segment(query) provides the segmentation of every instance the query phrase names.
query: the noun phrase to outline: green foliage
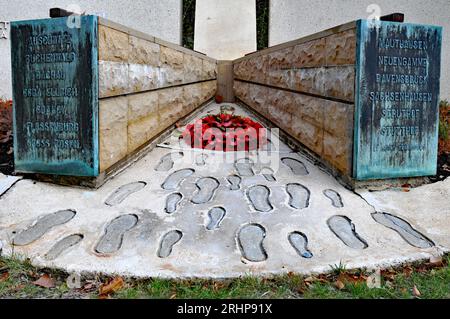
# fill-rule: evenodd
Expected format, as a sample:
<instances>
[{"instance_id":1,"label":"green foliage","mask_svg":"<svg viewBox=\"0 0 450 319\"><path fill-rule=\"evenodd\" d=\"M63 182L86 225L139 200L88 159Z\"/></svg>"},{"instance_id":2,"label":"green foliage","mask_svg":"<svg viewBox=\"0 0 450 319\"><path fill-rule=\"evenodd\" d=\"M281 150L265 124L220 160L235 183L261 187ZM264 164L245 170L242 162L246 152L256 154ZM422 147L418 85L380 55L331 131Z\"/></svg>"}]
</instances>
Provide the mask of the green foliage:
<instances>
[{"instance_id":1,"label":"green foliage","mask_svg":"<svg viewBox=\"0 0 450 319\"><path fill-rule=\"evenodd\" d=\"M449 140L450 126L450 105L448 101L445 100L440 102L440 111L439 132L439 137L445 141Z\"/></svg>"},{"instance_id":2,"label":"green foliage","mask_svg":"<svg viewBox=\"0 0 450 319\"><path fill-rule=\"evenodd\" d=\"M256 0L256 4L257 26L257 50L261 50L269 46L269 8L269 0Z\"/></svg>"},{"instance_id":3,"label":"green foliage","mask_svg":"<svg viewBox=\"0 0 450 319\"><path fill-rule=\"evenodd\" d=\"M195 16L196 0L183 0L183 17L182 22L183 26L182 41L182 45L187 48L193 50L194 48L194 42L195 20Z\"/></svg>"},{"instance_id":4,"label":"green foliage","mask_svg":"<svg viewBox=\"0 0 450 319\"><path fill-rule=\"evenodd\" d=\"M149 279L139 280L127 279L124 288L110 297L121 299L154 298L205 299L247 298L254 299L277 298L329 298L338 299L361 298L368 299L391 298L408 299L415 298L413 291L414 285L420 292L420 298L446 299L450 298L450 258L447 254L444 258L444 266L437 268L428 269L424 264L417 263L414 270L406 273L403 268L391 271L393 275L388 277L382 276L381 287L372 289L367 286L365 280L353 282L342 279L344 286L341 290L336 287L335 282L339 278L367 275L364 270L348 271L343 263L333 266L333 274L311 277L307 280L301 275L291 274L269 278L260 278L248 276L240 278L227 280L179 280ZM68 274L48 269L42 270L31 265L28 259L22 258L6 258L0 257L0 298L98 298L98 288L102 281L97 277L92 282L96 282L96 286L90 292L70 290L65 283ZM56 288L51 289L41 288L31 283L44 272L56 280Z\"/></svg>"}]
</instances>

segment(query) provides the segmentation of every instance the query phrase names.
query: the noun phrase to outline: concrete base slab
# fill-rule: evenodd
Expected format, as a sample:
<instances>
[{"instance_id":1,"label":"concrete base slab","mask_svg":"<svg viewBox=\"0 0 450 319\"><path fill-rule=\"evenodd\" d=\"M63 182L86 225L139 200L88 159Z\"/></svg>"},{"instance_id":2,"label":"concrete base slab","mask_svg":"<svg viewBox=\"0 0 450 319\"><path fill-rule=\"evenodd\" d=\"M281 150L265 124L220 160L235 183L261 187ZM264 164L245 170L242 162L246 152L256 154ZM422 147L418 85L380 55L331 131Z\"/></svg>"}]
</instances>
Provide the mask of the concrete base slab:
<instances>
[{"instance_id":1,"label":"concrete base slab","mask_svg":"<svg viewBox=\"0 0 450 319\"><path fill-rule=\"evenodd\" d=\"M450 197L450 180L417 188L408 193L395 191L369 192L363 189L353 193L341 185L336 179L271 135L272 152L232 153L193 150L179 142L181 127L163 143L130 167L95 191L23 180L19 181L7 192L0 196L0 238L3 248L2 253L8 256L14 254L30 258L34 265L64 269L70 273L96 272L141 277L186 278L227 278L248 275L267 276L291 272L303 274L328 272L331 265L343 263L349 268L365 267L371 269L426 258L449 251L450 243L449 209L445 199ZM400 217L436 245L430 248L419 248L412 246L395 231L377 222L371 214L376 212L386 212ZM72 210L77 213L70 221L48 229L42 236L26 246L12 246L14 239L20 232L33 226L44 216L65 210ZM193 174L185 174L168 188L163 188L170 175L187 169ZM221 107L211 103L201 115L219 113ZM137 223L112 222L123 215L137 218ZM161 160L170 153L178 153L173 158L173 164L161 166ZM235 105L235 114L249 115L246 110ZM238 162L247 165L244 175ZM355 245L355 238L368 245ZM105 235L111 245L104 245ZM99 244L107 247L98 251ZM199 161L198 154L206 155Z\"/></svg>"}]
</instances>

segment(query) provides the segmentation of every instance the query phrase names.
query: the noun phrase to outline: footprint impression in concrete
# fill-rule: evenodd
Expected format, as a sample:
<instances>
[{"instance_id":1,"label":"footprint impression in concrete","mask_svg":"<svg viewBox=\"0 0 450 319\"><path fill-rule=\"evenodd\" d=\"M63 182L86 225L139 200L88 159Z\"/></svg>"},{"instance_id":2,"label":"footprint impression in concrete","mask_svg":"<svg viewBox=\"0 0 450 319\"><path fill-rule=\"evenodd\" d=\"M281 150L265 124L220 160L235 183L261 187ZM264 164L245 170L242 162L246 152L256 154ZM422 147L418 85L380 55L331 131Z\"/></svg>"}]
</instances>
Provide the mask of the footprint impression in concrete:
<instances>
[{"instance_id":1,"label":"footprint impression in concrete","mask_svg":"<svg viewBox=\"0 0 450 319\"><path fill-rule=\"evenodd\" d=\"M256 185L251 187L250 187L247 192L247 196L254 209L260 212L268 212L274 209L270 201L270 190L267 186L261 185Z\"/></svg>"},{"instance_id":2,"label":"footprint impression in concrete","mask_svg":"<svg viewBox=\"0 0 450 319\"><path fill-rule=\"evenodd\" d=\"M327 223L330 229L343 243L349 247L356 249L364 249L368 247L367 242L363 239L356 233L355 226L349 218L345 216L336 215L328 219Z\"/></svg>"},{"instance_id":3,"label":"footprint impression in concrete","mask_svg":"<svg viewBox=\"0 0 450 319\"><path fill-rule=\"evenodd\" d=\"M241 228L238 234L238 243L242 256L247 260L253 262L262 262L267 260L268 256L263 245L263 242L266 235L266 231L264 227L258 224L248 224Z\"/></svg>"},{"instance_id":4,"label":"footprint impression in concrete","mask_svg":"<svg viewBox=\"0 0 450 319\"><path fill-rule=\"evenodd\" d=\"M432 241L416 230L406 221L396 216L386 213L375 212L371 214L373 219L377 222L397 232L406 242L415 247L420 248L428 248L436 246Z\"/></svg>"},{"instance_id":5,"label":"footprint impression in concrete","mask_svg":"<svg viewBox=\"0 0 450 319\"><path fill-rule=\"evenodd\" d=\"M254 172L253 169L254 163L251 159L245 158L241 159L240 159L235 162L235 168L240 176L243 177L247 177L254 176Z\"/></svg>"},{"instance_id":6,"label":"footprint impression in concrete","mask_svg":"<svg viewBox=\"0 0 450 319\"><path fill-rule=\"evenodd\" d=\"M172 194L171 194L167 197L166 202L165 212L168 214L172 214L176 212L177 208L183 197L181 193L174 193Z\"/></svg>"},{"instance_id":7,"label":"footprint impression in concrete","mask_svg":"<svg viewBox=\"0 0 450 319\"><path fill-rule=\"evenodd\" d=\"M229 176L228 176L227 180L230 184L230 190L239 190L242 179L240 176L236 175L231 175Z\"/></svg>"},{"instance_id":8,"label":"footprint impression in concrete","mask_svg":"<svg viewBox=\"0 0 450 319\"><path fill-rule=\"evenodd\" d=\"M173 152L163 156L160 161L155 168L155 171L169 171L173 168L174 164L174 161L180 159L184 156L184 152Z\"/></svg>"},{"instance_id":9,"label":"footprint impression in concrete","mask_svg":"<svg viewBox=\"0 0 450 319\"><path fill-rule=\"evenodd\" d=\"M286 192L288 193L289 197L289 206L290 206L295 209L303 209L308 207L309 205L310 197L310 193L309 189L302 185L297 183L291 183L286 186Z\"/></svg>"},{"instance_id":10,"label":"footprint impression in concrete","mask_svg":"<svg viewBox=\"0 0 450 319\"><path fill-rule=\"evenodd\" d=\"M182 181L183 181L187 178L195 173L195 169L181 169L169 175L161 187L166 190L175 190L178 188Z\"/></svg>"},{"instance_id":11,"label":"footprint impression in concrete","mask_svg":"<svg viewBox=\"0 0 450 319\"><path fill-rule=\"evenodd\" d=\"M301 176L305 176L309 174L309 173L305 165L300 161L292 158L287 157L281 159L282 163L290 168L294 175Z\"/></svg>"},{"instance_id":12,"label":"footprint impression in concrete","mask_svg":"<svg viewBox=\"0 0 450 319\"><path fill-rule=\"evenodd\" d=\"M116 190L105 200L105 204L109 206L114 206L119 204L123 202L128 196L141 190L148 184L144 182L134 182L122 186L120 187Z\"/></svg>"},{"instance_id":13,"label":"footprint impression in concrete","mask_svg":"<svg viewBox=\"0 0 450 319\"><path fill-rule=\"evenodd\" d=\"M208 221L207 227L206 225L207 230L214 230L219 228L221 223L224 218L226 214L226 210L222 207L213 207L208 213L209 223Z\"/></svg>"},{"instance_id":14,"label":"footprint impression in concrete","mask_svg":"<svg viewBox=\"0 0 450 319\"><path fill-rule=\"evenodd\" d=\"M198 188L197 192L193 197L191 201L195 204L203 204L209 202L213 197L215 193L215 192L220 185L220 183L216 178L210 177L206 177L204 178L200 178L196 183L197 188Z\"/></svg>"},{"instance_id":15,"label":"footprint impression in concrete","mask_svg":"<svg viewBox=\"0 0 450 319\"><path fill-rule=\"evenodd\" d=\"M77 213L73 210L63 210L57 212L40 217L32 226L22 231L13 238L13 245L20 246L24 246L32 243L40 238L51 229L54 227L65 224L74 218Z\"/></svg>"},{"instance_id":16,"label":"footprint impression in concrete","mask_svg":"<svg viewBox=\"0 0 450 319\"><path fill-rule=\"evenodd\" d=\"M111 221L105 229L103 236L100 239L95 249L96 252L102 254L111 254L119 251L122 245L125 233L129 231L135 227L138 221L138 216L131 214L126 215L122 215Z\"/></svg>"},{"instance_id":17,"label":"footprint impression in concrete","mask_svg":"<svg viewBox=\"0 0 450 319\"><path fill-rule=\"evenodd\" d=\"M308 240L305 234L304 234L300 232L296 231L289 234L288 239L290 243L292 246L300 256L304 258L308 258L308 259L313 257L313 255L309 250L307 246L308 246Z\"/></svg>"},{"instance_id":18,"label":"footprint impression in concrete","mask_svg":"<svg viewBox=\"0 0 450 319\"><path fill-rule=\"evenodd\" d=\"M332 205L337 208L341 208L344 207L342 199L340 194L334 190L330 189L328 189L323 191L324 195L331 200Z\"/></svg>"},{"instance_id":19,"label":"footprint impression in concrete","mask_svg":"<svg viewBox=\"0 0 450 319\"><path fill-rule=\"evenodd\" d=\"M174 245L178 243L182 238L183 237L183 233L181 231L177 230L173 230L165 234L161 240L157 254L159 258L165 258L169 257L172 252Z\"/></svg>"},{"instance_id":20,"label":"footprint impression in concrete","mask_svg":"<svg viewBox=\"0 0 450 319\"><path fill-rule=\"evenodd\" d=\"M275 182L276 180L273 169L272 169L268 167L264 167L261 169L261 173L267 181L271 182Z\"/></svg>"},{"instance_id":21,"label":"footprint impression in concrete","mask_svg":"<svg viewBox=\"0 0 450 319\"><path fill-rule=\"evenodd\" d=\"M60 256L65 251L81 242L83 240L84 236L80 234L75 234L68 236L59 241L49 250L45 256L45 259L49 260L53 260Z\"/></svg>"}]
</instances>

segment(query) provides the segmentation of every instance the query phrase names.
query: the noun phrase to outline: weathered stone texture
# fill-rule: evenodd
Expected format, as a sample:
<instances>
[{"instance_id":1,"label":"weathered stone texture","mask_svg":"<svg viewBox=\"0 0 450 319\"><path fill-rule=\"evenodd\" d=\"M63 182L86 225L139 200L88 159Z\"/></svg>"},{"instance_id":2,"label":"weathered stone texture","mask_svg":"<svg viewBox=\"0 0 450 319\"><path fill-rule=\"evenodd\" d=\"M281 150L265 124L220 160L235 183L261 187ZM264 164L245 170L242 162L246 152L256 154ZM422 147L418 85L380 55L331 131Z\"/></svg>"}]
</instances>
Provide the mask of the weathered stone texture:
<instances>
[{"instance_id":1,"label":"weathered stone texture","mask_svg":"<svg viewBox=\"0 0 450 319\"><path fill-rule=\"evenodd\" d=\"M187 110L189 114L191 112L194 110L199 106L205 102L203 99L202 84L200 83L196 83L198 84L187 85L183 87L183 100L184 106Z\"/></svg>"},{"instance_id":2,"label":"weathered stone texture","mask_svg":"<svg viewBox=\"0 0 450 319\"><path fill-rule=\"evenodd\" d=\"M128 102L126 97L117 97L113 98L100 100L99 107L99 127L100 153L100 171L103 172L114 164L119 161L127 155L128 148L127 144Z\"/></svg>"},{"instance_id":3,"label":"weathered stone texture","mask_svg":"<svg viewBox=\"0 0 450 319\"><path fill-rule=\"evenodd\" d=\"M326 66L345 65L354 65L356 62L356 29L350 30L332 35L326 38Z\"/></svg>"},{"instance_id":4,"label":"weathered stone texture","mask_svg":"<svg viewBox=\"0 0 450 319\"><path fill-rule=\"evenodd\" d=\"M355 88L355 66L344 66L342 67L333 67L327 68L324 74L323 79L323 90L322 95L327 97L331 97L341 99L346 101L353 102L355 94L354 92Z\"/></svg>"},{"instance_id":5,"label":"weathered stone texture","mask_svg":"<svg viewBox=\"0 0 450 319\"><path fill-rule=\"evenodd\" d=\"M354 105L347 104L324 100L324 113L325 113L323 125L325 130L330 134L341 137L344 139L351 139L353 134Z\"/></svg>"},{"instance_id":6,"label":"weathered stone texture","mask_svg":"<svg viewBox=\"0 0 450 319\"><path fill-rule=\"evenodd\" d=\"M129 88L130 84L128 80L129 70L129 64L121 62L105 61L99 61L99 94L100 98L102 98L119 95L125 94L129 92Z\"/></svg>"},{"instance_id":7,"label":"weathered stone texture","mask_svg":"<svg viewBox=\"0 0 450 319\"><path fill-rule=\"evenodd\" d=\"M153 113L148 116L128 124L128 139L127 144L128 148L128 154L130 154L149 141L154 138L157 134L161 132L161 127L159 124L159 118L158 113Z\"/></svg>"},{"instance_id":8,"label":"weathered stone texture","mask_svg":"<svg viewBox=\"0 0 450 319\"><path fill-rule=\"evenodd\" d=\"M202 80L207 80L214 79L217 77L218 71L218 67L216 62L208 61L210 60L203 59L202 62Z\"/></svg>"},{"instance_id":9,"label":"weathered stone texture","mask_svg":"<svg viewBox=\"0 0 450 319\"><path fill-rule=\"evenodd\" d=\"M217 91L217 81L215 80L213 81L209 81L201 83L203 95L203 101L205 102L215 96L215 95Z\"/></svg>"},{"instance_id":10,"label":"weathered stone texture","mask_svg":"<svg viewBox=\"0 0 450 319\"><path fill-rule=\"evenodd\" d=\"M320 67L325 64L326 54L325 56L326 39L322 37L322 39L311 41L297 45L293 49L291 63L291 67L299 68L312 67Z\"/></svg>"},{"instance_id":11,"label":"weathered stone texture","mask_svg":"<svg viewBox=\"0 0 450 319\"><path fill-rule=\"evenodd\" d=\"M160 67L160 45L149 41L132 36L130 36L129 41L129 63L139 64L143 64L155 67Z\"/></svg>"},{"instance_id":12,"label":"weathered stone texture","mask_svg":"<svg viewBox=\"0 0 450 319\"><path fill-rule=\"evenodd\" d=\"M149 116L158 113L158 91L149 92L132 95L128 96L128 122L130 123L141 120L141 119Z\"/></svg>"},{"instance_id":13,"label":"weathered stone texture","mask_svg":"<svg viewBox=\"0 0 450 319\"><path fill-rule=\"evenodd\" d=\"M185 54L184 57L184 83L189 83L196 82L202 79L203 73L203 63L202 59L198 58L198 57Z\"/></svg>"},{"instance_id":14,"label":"weathered stone texture","mask_svg":"<svg viewBox=\"0 0 450 319\"><path fill-rule=\"evenodd\" d=\"M175 88L170 88L159 91L159 106L158 111L160 119L160 125L164 127L168 127L173 124L177 121L184 116L183 111L184 107L183 102L183 87L177 87Z\"/></svg>"},{"instance_id":15,"label":"weathered stone texture","mask_svg":"<svg viewBox=\"0 0 450 319\"><path fill-rule=\"evenodd\" d=\"M161 64L165 64L175 69L183 69L184 54L183 52L172 49L167 47L161 46Z\"/></svg>"},{"instance_id":16,"label":"weathered stone texture","mask_svg":"<svg viewBox=\"0 0 450 319\"><path fill-rule=\"evenodd\" d=\"M303 118L293 115L292 119L292 123L291 127L287 127L285 130L293 135L295 138L314 152L319 155L322 155L323 151L323 142L324 132L323 128L314 125L308 121Z\"/></svg>"},{"instance_id":17,"label":"weathered stone texture","mask_svg":"<svg viewBox=\"0 0 450 319\"><path fill-rule=\"evenodd\" d=\"M162 86L163 82L161 79L161 75L160 68L149 65L141 64L129 64L128 82L129 86L129 93L137 92L146 91L158 88Z\"/></svg>"},{"instance_id":18,"label":"weathered stone texture","mask_svg":"<svg viewBox=\"0 0 450 319\"><path fill-rule=\"evenodd\" d=\"M243 80L311 94L353 102L354 98L354 92L356 48L356 35L354 29L318 39L283 48L264 54L249 57L234 64L234 78Z\"/></svg>"},{"instance_id":19,"label":"weathered stone texture","mask_svg":"<svg viewBox=\"0 0 450 319\"><path fill-rule=\"evenodd\" d=\"M352 156L353 142L352 138L337 136L324 132L323 145L323 158L332 164L336 168L341 172L347 175L351 175L352 165Z\"/></svg>"},{"instance_id":20,"label":"weathered stone texture","mask_svg":"<svg viewBox=\"0 0 450 319\"><path fill-rule=\"evenodd\" d=\"M99 24L99 60L107 61L124 62L128 62L129 48L129 38L128 34L110 28Z\"/></svg>"}]
</instances>

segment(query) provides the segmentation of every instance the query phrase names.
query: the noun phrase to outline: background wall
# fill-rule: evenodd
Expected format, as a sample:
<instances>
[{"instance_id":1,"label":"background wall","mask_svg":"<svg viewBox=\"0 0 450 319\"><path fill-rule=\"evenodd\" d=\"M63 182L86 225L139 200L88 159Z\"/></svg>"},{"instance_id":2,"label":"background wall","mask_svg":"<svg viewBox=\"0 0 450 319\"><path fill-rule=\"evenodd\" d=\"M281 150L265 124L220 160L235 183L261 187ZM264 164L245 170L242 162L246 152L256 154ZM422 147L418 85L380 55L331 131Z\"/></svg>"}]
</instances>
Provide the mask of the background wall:
<instances>
[{"instance_id":1,"label":"background wall","mask_svg":"<svg viewBox=\"0 0 450 319\"><path fill-rule=\"evenodd\" d=\"M177 44L181 44L181 30L182 0L135 0L131 1L127 0L31 0L0 0L0 21L8 21L49 18L49 8L56 7L67 9L69 5L78 5L82 11L88 14L96 14L113 21L173 43ZM0 97L11 98L10 41L4 39L0 39Z\"/></svg>"},{"instance_id":2,"label":"background wall","mask_svg":"<svg viewBox=\"0 0 450 319\"><path fill-rule=\"evenodd\" d=\"M381 16L395 12L401 12L405 14L405 22L444 26L443 35L441 85L441 99L450 99L450 0L442 0L427 1L419 0L324 0L270 0L269 46L272 46L308 35L348 22L362 18L367 19L373 11L369 13L366 11L369 5L376 3L381 9Z\"/></svg>"},{"instance_id":3,"label":"background wall","mask_svg":"<svg viewBox=\"0 0 450 319\"><path fill-rule=\"evenodd\" d=\"M204 53L213 58L220 60L233 60L241 57L248 53L256 51L257 47L256 14L256 4L255 0L196 0L196 7L195 30L194 50Z\"/></svg>"}]
</instances>

